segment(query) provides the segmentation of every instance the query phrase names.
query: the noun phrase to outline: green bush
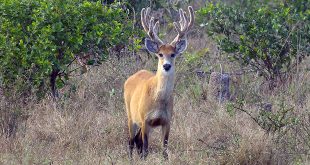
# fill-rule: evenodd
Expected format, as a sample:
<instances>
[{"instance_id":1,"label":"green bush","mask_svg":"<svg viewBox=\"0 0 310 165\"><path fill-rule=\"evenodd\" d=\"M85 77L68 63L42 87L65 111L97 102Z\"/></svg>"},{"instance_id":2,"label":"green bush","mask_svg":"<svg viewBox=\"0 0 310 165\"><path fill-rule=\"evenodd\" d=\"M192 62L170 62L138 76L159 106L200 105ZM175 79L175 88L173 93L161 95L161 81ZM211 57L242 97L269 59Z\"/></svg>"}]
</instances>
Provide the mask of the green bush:
<instances>
[{"instance_id":1,"label":"green bush","mask_svg":"<svg viewBox=\"0 0 310 165\"><path fill-rule=\"evenodd\" d=\"M106 59L108 47L122 43L126 43L135 33L132 29L132 21L128 17L128 13L116 4L110 5L102 5L100 1L96 2L75 0L1 0L0 7L0 81L2 87L6 89L18 89L25 91L32 89L36 90L39 94L44 94L51 89L53 95L56 95L56 89L63 86L65 81L69 79L70 66L75 59L75 56L83 52L91 52L99 55L99 61ZM94 63L90 60L89 64Z\"/></svg>"},{"instance_id":2,"label":"green bush","mask_svg":"<svg viewBox=\"0 0 310 165\"><path fill-rule=\"evenodd\" d=\"M223 3L209 3L198 11L197 19L200 25L206 29L207 33L211 35L217 42L222 50L228 53L229 58L239 62L243 66L249 66L255 71L259 71L268 81L273 82L280 80L296 66L300 62L307 56L309 56L310 49L309 45L310 41L310 1L303 1L299 0L295 1L257 1L245 0L232 3L228 5Z\"/></svg>"},{"instance_id":3,"label":"green bush","mask_svg":"<svg viewBox=\"0 0 310 165\"><path fill-rule=\"evenodd\" d=\"M232 116L235 115L236 111L244 112L246 114L263 129L268 133L282 132L285 127L294 125L298 124L299 120L298 116L293 112L297 112L296 111L295 107L287 103L289 102L283 98L282 98L275 103L277 104L266 103L260 102L257 104L257 108L254 112L248 109L246 109L246 103L245 98L240 97L235 101L237 102L233 102L226 104L226 112Z\"/></svg>"}]
</instances>

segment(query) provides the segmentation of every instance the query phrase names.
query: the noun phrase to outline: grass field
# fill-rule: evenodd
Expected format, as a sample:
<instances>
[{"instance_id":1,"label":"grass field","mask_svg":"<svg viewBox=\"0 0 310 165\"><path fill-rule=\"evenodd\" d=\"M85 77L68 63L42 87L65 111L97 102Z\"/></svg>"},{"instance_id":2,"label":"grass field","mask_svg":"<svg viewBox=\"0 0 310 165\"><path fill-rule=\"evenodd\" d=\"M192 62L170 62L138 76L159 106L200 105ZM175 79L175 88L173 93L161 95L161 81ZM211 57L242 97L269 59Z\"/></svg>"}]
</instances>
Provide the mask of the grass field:
<instances>
[{"instance_id":1,"label":"grass field","mask_svg":"<svg viewBox=\"0 0 310 165\"><path fill-rule=\"evenodd\" d=\"M303 63L292 77L291 81L270 92L264 85L263 80L254 73L239 75L231 88L236 98L243 98L243 111L229 108L234 101L221 104L207 97L209 75L199 76L195 75L195 69L201 69L210 68L210 70L220 71L220 66L227 72L233 73L239 70L238 66L227 61L208 40L195 38L190 41L190 47L183 57L178 58L174 109L172 127L169 142L169 160L165 161L161 155L162 143L159 129L155 130L150 136L150 153L146 160L140 160L136 152L132 163L127 157L127 142L128 138L127 121L123 100L123 83L130 75L143 68L154 70L156 65L156 58L148 58L145 53L138 53L143 61L137 61L135 57L125 53L119 61L114 56L100 66L91 68L86 74L76 76L70 81L70 85L61 91L61 97L56 101L49 97L36 102L34 97L30 97L25 100L12 102L3 97L0 102L0 107L14 111L15 117L3 112L1 119L2 134L0 138L0 164L252 164L308 164L310 151L310 120L309 116L310 104L310 84L309 59ZM271 121L285 123L282 127L277 129L278 123L273 123L263 117L259 117L260 108L259 103L271 103L275 119ZM10 131L14 132L10 137L6 136ZM282 115L283 110L288 112Z\"/></svg>"}]
</instances>

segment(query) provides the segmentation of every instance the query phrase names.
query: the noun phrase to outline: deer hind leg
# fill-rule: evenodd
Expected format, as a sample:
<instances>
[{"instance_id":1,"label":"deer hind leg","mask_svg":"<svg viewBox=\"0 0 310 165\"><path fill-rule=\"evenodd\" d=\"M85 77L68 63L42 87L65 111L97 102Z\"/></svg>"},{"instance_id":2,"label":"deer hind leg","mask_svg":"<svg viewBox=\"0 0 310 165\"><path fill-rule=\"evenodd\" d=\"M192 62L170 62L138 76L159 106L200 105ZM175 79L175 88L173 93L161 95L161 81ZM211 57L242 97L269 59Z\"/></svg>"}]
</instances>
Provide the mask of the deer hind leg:
<instances>
[{"instance_id":1,"label":"deer hind leg","mask_svg":"<svg viewBox=\"0 0 310 165\"><path fill-rule=\"evenodd\" d=\"M128 145L129 153L129 158L132 158L132 153L134 146L134 127L131 120L129 118L128 120L129 134L129 141Z\"/></svg>"},{"instance_id":2,"label":"deer hind leg","mask_svg":"<svg viewBox=\"0 0 310 165\"><path fill-rule=\"evenodd\" d=\"M134 138L134 142L137 148L137 152L139 156L140 155L142 154L143 140L142 139L141 128L139 128Z\"/></svg>"},{"instance_id":3,"label":"deer hind leg","mask_svg":"<svg viewBox=\"0 0 310 165\"><path fill-rule=\"evenodd\" d=\"M166 159L167 161L168 157L168 152L167 154L168 146L168 141L170 129L170 123L168 123L162 126L163 145L163 155L164 159Z\"/></svg>"},{"instance_id":4,"label":"deer hind leg","mask_svg":"<svg viewBox=\"0 0 310 165\"><path fill-rule=\"evenodd\" d=\"M138 125L131 122L132 123L128 123L129 125L130 134L129 141L129 158L132 158L132 153L134 148L134 144L136 145L138 153L140 156L142 153L142 147L143 143L141 133L141 128L138 127Z\"/></svg>"},{"instance_id":5,"label":"deer hind leg","mask_svg":"<svg viewBox=\"0 0 310 165\"><path fill-rule=\"evenodd\" d=\"M136 129L134 124L133 123L130 112L130 108L129 110L130 107L128 102L126 101L125 100L125 104L128 117L128 123L129 135L128 148L129 152L129 156L130 160L132 158L132 154L134 146L134 137Z\"/></svg>"},{"instance_id":6,"label":"deer hind leg","mask_svg":"<svg viewBox=\"0 0 310 165\"><path fill-rule=\"evenodd\" d=\"M141 132L141 137L143 142L142 149L142 153L141 158L146 159L146 158L148 154L148 139L149 131L149 127L145 121L142 125Z\"/></svg>"}]
</instances>

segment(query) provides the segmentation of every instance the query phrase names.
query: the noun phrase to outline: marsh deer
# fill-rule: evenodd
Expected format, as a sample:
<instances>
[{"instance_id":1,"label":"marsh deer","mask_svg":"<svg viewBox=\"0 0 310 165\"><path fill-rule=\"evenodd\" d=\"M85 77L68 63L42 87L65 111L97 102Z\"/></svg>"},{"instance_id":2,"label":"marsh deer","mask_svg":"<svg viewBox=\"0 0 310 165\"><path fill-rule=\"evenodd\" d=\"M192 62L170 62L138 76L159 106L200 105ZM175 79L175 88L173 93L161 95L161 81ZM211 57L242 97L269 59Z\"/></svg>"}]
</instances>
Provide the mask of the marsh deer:
<instances>
[{"instance_id":1,"label":"marsh deer","mask_svg":"<svg viewBox=\"0 0 310 165\"><path fill-rule=\"evenodd\" d=\"M128 117L129 137L129 156L131 159L133 149L135 144L139 153L142 158L146 157L148 153L148 139L150 131L153 127L161 126L162 130L163 144L164 149L163 154L164 158L168 159L167 148L168 140L173 107L173 93L175 77L175 58L179 56L187 47L187 41L186 37L187 33L194 23L194 13L193 8L189 6L188 8L189 12L189 18L181 8L179 11L180 19L179 24L174 21L174 26L178 34L174 40L170 43L166 44L158 37L159 22L154 23L154 17L149 18L150 8L145 9L143 8L141 12L141 19L142 25L149 37L145 39L145 45L149 52L157 54L158 60L158 66L156 74L153 73L146 70L141 70L129 77L124 85L124 98Z\"/></svg>"}]
</instances>

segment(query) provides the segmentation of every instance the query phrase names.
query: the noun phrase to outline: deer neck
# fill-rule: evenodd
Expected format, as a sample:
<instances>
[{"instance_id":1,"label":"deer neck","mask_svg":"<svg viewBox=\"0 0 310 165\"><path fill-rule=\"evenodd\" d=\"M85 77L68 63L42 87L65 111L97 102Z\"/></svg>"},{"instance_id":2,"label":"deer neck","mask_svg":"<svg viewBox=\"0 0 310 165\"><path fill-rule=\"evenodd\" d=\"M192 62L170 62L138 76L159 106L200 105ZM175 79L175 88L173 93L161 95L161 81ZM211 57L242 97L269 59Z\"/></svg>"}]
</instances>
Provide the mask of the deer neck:
<instances>
[{"instance_id":1,"label":"deer neck","mask_svg":"<svg viewBox=\"0 0 310 165\"><path fill-rule=\"evenodd\" d=\"M170 68L172 69L168 71L170 72L165 72L162 68L162 66L160 65L157 70L156 75L156 87L155 98L158 100L165 100L172 96L173 91L174 87L175 72L174 68Z\"/></svg>"}]
</instances>

